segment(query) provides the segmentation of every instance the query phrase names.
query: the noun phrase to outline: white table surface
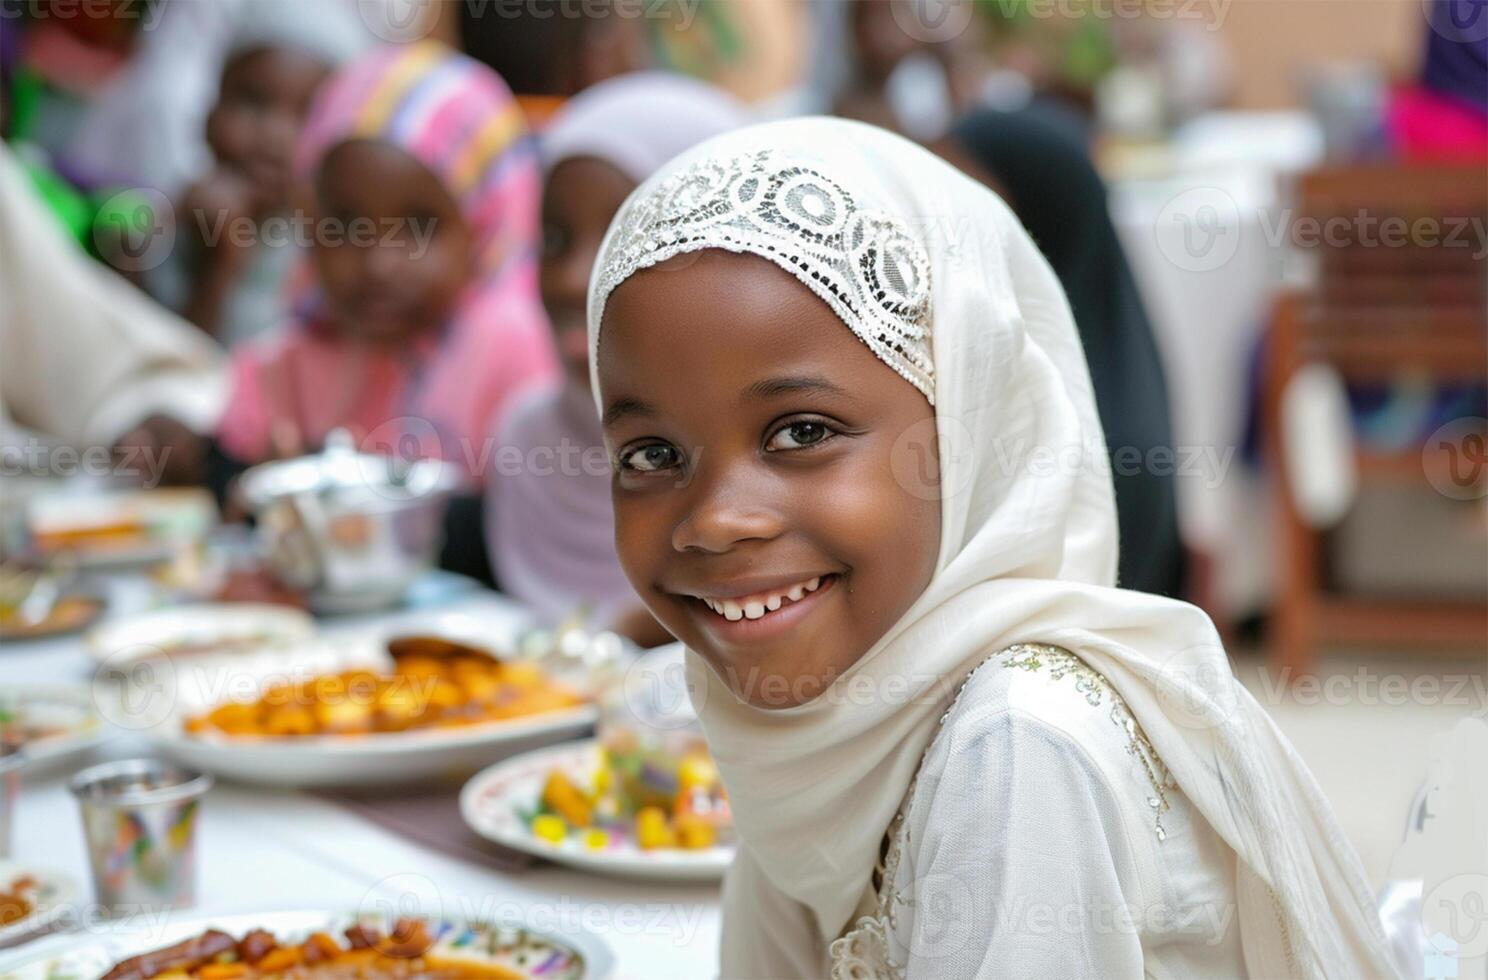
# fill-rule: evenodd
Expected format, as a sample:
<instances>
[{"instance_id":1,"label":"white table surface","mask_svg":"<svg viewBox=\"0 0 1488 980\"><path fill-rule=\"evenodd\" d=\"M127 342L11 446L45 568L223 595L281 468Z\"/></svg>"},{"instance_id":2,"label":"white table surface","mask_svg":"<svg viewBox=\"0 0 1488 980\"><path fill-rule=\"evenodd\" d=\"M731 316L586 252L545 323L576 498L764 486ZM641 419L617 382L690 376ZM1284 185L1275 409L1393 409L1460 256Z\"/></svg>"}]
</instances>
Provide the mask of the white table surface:
<instances>
[{"instance_id":1,"label":"white table surface","mask_svg":"<svg viewBox=\"0 0 1488 980\"><path fill-rule=\"evenodd\" d=\"M258 910L409 908L455 915L514 915L537 928L588 928L604 937L617 957L617 978L697 980L715 975L719 922L718 888L713 885L674 885L607 879L545 865L510 875L413 844L339 806L301 792L220 783L211 790L200 812L197 907L185 915L206 915ZM13 857L20 862L53 867L75 877L91 899L89 869L76 804L66 789L69 771L33 773L24 780L14 818ZM0 684L89 682L94 665L78 636L0 646ZM521 614L505 599L486 592L457 606L514 622ZM145 748L134 736L120 735L95 751L94 759L139 754ZM331 621L328 629L365 628L373 620L344 618ZM26 946L0 950L0 962L11 963Z\"/></svg>"}]
</instances>

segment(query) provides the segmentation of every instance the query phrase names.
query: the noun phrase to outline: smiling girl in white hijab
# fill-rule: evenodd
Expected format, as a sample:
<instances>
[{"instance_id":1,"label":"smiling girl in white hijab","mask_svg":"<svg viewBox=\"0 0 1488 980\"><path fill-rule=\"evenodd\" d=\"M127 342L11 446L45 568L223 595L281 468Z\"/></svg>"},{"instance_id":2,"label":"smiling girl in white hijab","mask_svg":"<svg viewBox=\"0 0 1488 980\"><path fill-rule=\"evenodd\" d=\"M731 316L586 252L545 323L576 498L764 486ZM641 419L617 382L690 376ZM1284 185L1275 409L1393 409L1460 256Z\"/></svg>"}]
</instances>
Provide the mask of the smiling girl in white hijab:
<instances>
[{"instance_id":1,"label":"smiling girl in white hijab","mask_svg":"<svg viewBox=\"0 0 1488 980\"><path fill-rule=\"evenodd\" d=\"M725 977L1372 977L1393 975L1358 861L1302 762L1257 703L1235 681L1211 623L1195 606L1114 588L1117 547L1113 494L1087 369L1066 301L1050 269L1007 207L992 192L914 144L869 126L832 119L801 119L744 129L707 142L670 164L633 194L612 225L590 288L589 337L597 399L620 471L615 490L622 563L655 616L686 641L693 699L730 796L742 849L725 885L722 969ZM652 583L627 516L712 494L759 526L749 541L701 546L695 508L659 546L717 563L747 544L758 567L787 533L766 525L782 501L751 508L748 488L723 470L754 465L713 442L693 458L682 436L689 419L665 417L667 401L613 360L658 327L615 291L644 280L681 298L707 262L668 259L711 249L760 257L806 285L867 348L933 405L939 464L940 542L927 588L818 695L783 708L759 707L705 649L708 636L766 636L776 606L720 600L732 593ZM635 474L676 466L688 479L643 485ZM745 322L748 290L741 281L739 309L717 309L718 323ZM621 417L649 416L637 430L655 438L623 442ZM791 448L818 434L797 422ZM719 378L692 378L703 399ZM710 267L749 270L725 256ZM853 603L850 584L828 602Z\"/></svg>"}]
</instances>

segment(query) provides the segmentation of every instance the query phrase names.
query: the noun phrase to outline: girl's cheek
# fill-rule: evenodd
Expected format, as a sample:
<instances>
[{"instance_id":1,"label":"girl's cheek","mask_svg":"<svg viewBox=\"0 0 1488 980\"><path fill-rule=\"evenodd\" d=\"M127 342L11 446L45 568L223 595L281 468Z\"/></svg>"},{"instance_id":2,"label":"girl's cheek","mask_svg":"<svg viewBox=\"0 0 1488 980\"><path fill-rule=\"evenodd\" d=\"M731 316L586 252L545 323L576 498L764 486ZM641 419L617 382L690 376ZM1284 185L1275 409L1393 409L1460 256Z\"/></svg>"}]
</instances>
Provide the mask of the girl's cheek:
<instances>
[{"instance_id":1,"label":"girl's cheek","mask_svg":"<svg viewBox=\"0 0 1488 980\"><path fill-rule=\"evenodd\" d=\"M638 594L644 596L670 546L670 536L665 527L665 522L641 501L616 499L615 508L616 531L615 536L617 552L622 568Z\"/></svg>"}]
</instances>

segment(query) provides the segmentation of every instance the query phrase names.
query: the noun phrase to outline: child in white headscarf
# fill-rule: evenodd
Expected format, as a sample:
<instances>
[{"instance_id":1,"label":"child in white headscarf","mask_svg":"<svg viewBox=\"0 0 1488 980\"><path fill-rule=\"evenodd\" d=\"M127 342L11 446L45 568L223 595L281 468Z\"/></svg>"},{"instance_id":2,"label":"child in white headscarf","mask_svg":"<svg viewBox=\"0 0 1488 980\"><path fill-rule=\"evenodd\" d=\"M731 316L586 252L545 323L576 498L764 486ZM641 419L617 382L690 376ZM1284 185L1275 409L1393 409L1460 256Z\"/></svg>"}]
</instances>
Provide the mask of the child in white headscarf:
<instances>
[{"instance_id":1,"label":"child in white headscarf","mask_svg":"<svg viewBox=\"0 0 1488 980\"><path fill-rule=\"evenodd\" d=\"M916 145L869 126L809 118L741 130L696 147L641 186L613 222L591 285L588 327L596 397L613 461L617 548L630 581L657 619L687 645L692 696L728 791L742 847L725 885L722 967L725 977L1370 977L1394 975L1358 862L1307 770L1258 704L1234 680L1212 624L1194 606L1114 588L1117 547L1112 486L1087 369L1067 303L1039 251L996 195Z\"/></svg>"},{"instance_id":2,"label":"child in white headscarf","mask_svg":"<svg viewBox=\"0 0 1488 980\"><path fill-rule=\"evenodd\" d=\"M643 644L666 640L628 585L615 557L607 459L589 391L585 308L587 284L606 228L626 196L670 158L701 141L743 124L746 110L734 98L702 82L663 72L640 72L599 83L568 102L541 135L540 148L545 174L540 290L566 370L564 382L555 389L537 390L511 412L497 437L496 472L488 479L485 520L494 576L500 588L525 602L546 618L557 620L587 603L594 625L618 628Z\"/></svg>"}]
</instances>

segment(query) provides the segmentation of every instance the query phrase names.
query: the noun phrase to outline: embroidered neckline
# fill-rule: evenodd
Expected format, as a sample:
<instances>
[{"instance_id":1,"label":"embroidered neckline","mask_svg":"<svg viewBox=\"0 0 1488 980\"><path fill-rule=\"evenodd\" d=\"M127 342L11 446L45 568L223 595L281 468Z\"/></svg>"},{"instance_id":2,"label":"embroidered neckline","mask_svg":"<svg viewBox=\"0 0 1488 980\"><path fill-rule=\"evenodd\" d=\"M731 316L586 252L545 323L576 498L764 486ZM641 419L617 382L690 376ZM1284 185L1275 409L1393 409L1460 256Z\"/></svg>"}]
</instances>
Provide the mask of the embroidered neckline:
<instances>
[{"instance_id":1,"label":"embroidered neckline","mask_svg":"<svg viewBox=\"0 0 1488 980\"><path fill-rule=\"evenodd\" d=\"M1090 706L1099 707L1107 698L1111 705L1109 715L1112 722L1125 733L1127 740L1126 750L1141 766L1152 791L1146 802L1153 812L1155 833L1159 841L1165 841L1167 833L1162 816L1171 810L1168 792L1177 789L1170 773L1123 700L1104 676L1068 650L1050 645L1036 644L1018 644L997 655L1005 658L1003 667L1035 671L1047 668L1051 679L1061 680L1067 676L1074 676L1076 688Z\"/></svg>"},{"instance_id":2,"label":"embroidered neckline","mask_svg":"<svg viewBox=\"0 0 1488 980\"><path fill-rule=\"evenodd\" d=\"M953 713L968 685L984 666L998 660L1004 668L1019 668L1029 671L1047 670L1055 681L1073 675L1076 688L1093 708L1109 700L1111 720L1127 735L1127 751L1139 762L1153 790L1146 803L1154 810L1155 830L1159 842L1167 838L1161 817L1171 809L1167 793L1177 788L1170 774L1124 702L1106 678L1068 650L1048 644L1026 643L1012 645L985 659L964 677L949 705L937 721L937 734ZM877 901L874 914L860 916L847 931L828 946L832 980L905 980L906 969L894 962L889 944L889 931L898 927L897 909L913 907L914 901L900 892L894 881L909 839L907 810L916 788L920 770L934 743L933 737L885 835L888 845L881 860L876 862L873 875Z\"/></svg>"}]
</instances>

